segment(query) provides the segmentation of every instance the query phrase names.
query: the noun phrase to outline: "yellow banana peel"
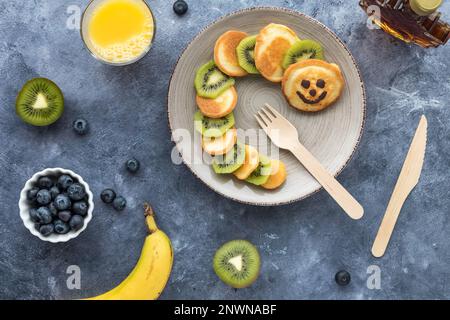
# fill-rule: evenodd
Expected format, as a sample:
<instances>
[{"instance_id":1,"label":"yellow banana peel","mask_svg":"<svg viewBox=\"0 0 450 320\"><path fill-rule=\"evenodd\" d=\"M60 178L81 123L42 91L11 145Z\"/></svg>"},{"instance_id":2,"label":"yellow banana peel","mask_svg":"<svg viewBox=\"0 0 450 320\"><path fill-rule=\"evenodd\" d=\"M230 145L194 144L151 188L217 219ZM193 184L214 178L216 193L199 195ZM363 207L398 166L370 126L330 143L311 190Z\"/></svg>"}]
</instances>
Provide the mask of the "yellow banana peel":
<instances>
[{"instance_id":1,"label":"yellow banana peel","mask_svg":"<svg viewBox=\"0 0 450 320\"><path fill-rule=\"evenodd\" d=\"M125 280L116 287L105 293L86 300L153 300L158 298L165 287L170 276L173 262L173 252L170 240L166 234L157 227L154 217L154 212L148 203L144 203L144 210L145 218L150 233L146 238L143 246L141 255L135 267Z\"/></svg>"}]
</instances>

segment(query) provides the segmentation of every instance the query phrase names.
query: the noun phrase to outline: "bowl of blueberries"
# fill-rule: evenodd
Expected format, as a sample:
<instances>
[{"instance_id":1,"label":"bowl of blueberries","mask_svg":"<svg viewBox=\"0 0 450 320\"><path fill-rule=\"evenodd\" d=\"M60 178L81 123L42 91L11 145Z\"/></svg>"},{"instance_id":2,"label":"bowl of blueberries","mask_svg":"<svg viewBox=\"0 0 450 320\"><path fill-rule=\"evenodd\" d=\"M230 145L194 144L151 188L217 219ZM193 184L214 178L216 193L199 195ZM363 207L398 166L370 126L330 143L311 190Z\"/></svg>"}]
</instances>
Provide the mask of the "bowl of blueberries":
<instances>
[{"instance_id":1,"label":"bowl of blueberries","mask_svg":"<svg viewBox=\"0 0 450 320\"><path fill-rule=\"evenodd\" d=\"M94 206L93 199L93 195L89 188L88 184L78 175L70 170L59 168L49 168L34 174L32 178L27 181L20 195L19 206L21 219L22 219L26 228L34 235L38 237L42 240L54 243L61 242L65 242L76 237L84 231L91 219Z\"/></svg>"}]
</instances>

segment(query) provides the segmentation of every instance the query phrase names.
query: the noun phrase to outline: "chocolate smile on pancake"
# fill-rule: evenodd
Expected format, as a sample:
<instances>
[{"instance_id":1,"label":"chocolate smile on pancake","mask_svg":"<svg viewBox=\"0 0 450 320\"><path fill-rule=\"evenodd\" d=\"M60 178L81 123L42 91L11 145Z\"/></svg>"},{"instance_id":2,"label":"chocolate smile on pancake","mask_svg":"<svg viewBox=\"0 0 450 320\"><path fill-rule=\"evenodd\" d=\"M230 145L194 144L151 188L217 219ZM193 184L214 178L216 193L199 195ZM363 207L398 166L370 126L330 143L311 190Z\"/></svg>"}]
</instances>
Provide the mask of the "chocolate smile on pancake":
<instances>
[{"instance_id":1,"label":"chocolate smile on pancake","mask_svg":"<svg viewBox=\"0 0 450 320\"><path fill-rule=\"evenodd\" d=\"M313 59L309 59L293 64L285 71L282 84L283 93L291 106L301 110L313 112L322 110L336 101L341 94L344 84L344 80L338 65L319 60Z\"/></svg>"},{"instance_id":2,"label":"chocolate smile on pancake","mask_svg":"<svg viewBox=\"0 0 450 320\"><path fill-rule=\"evenodd\" d=\"M298 91L296 91L297 94L304 103L309 104L316 104L323 100L326 96L327 95L327 91L322 91L317 98L313 98L316 97L319 91L325 87L325 81L322 79L318 79L315 84L316 89L312 88L311 87L311 82L308 80L302 80L301 83L301 87L306 90L309 95L312 99L308 99L302 92Z\"/></svg>"}]
</instances>

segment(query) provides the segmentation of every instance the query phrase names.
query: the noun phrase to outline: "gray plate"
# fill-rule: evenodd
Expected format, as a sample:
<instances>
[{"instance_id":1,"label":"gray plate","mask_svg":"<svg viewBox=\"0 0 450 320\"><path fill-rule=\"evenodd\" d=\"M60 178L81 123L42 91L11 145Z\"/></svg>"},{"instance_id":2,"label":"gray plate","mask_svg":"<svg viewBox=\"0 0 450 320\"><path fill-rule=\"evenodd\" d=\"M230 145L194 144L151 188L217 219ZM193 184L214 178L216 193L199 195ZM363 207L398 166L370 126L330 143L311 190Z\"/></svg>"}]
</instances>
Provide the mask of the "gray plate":
<instances>
[{"instance_id":1,"label":"gray plate","mask_svg":"<svg viewBox=\"0 0 450 320\"><path fill-rule=\"evenodd\" d=\"M238 129L259 129L254 115L266 101L277 109L298 128L300 140L327 169L331 174L338 175L350 160L359 142L364 124L366 104L364 86L357 66L350 52L338 37L328 28L316 20L301 13L281 8L253 8L239 11L223 17L206 28L195 37L182 54L175 68L169 85L168 102L169 122L173 137L185 163L195 175L211 188L222 195L237 201L258 205L278 205L300 200L312 194L320 189L320 185L290 153L280 150L279 157L286 165L288 174L287 181L278 189L269 191L238 180L231 175L216 175L207 161L203 161L199 134L194 131L193 116L196 110L194 80L196 69L204 63L213 58L213 50L216 39L227 30L235 29L255 34L268 23L280 23L292 28L300 38L314 39L323 45L326 61L337 63L342 70L346 83L342 95L336 103L323 111L316 113L305 113L290 107L283 97L279 84L272 83L259 76L249 76L242 78L236 78L236 88L238 92L238 103L234 112ZM260 140L250 143L266 154L265 136L260 134Z\"/></svg>"}]
</instances>

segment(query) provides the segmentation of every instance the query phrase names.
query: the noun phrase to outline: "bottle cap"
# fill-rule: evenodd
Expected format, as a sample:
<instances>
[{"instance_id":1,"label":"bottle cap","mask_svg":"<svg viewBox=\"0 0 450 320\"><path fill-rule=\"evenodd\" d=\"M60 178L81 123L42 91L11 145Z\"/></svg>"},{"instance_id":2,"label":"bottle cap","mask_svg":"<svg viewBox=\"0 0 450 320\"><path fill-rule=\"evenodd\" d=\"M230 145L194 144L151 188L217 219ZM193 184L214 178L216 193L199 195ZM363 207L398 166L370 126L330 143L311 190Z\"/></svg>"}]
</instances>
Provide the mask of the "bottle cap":
<instances>
[{"instance_id":1,"label":"bottle cap","mask_svg":"<svg viewBox=\"0 0 450 320\"><path fill-rule=\"evenodd\" d=\"M410 5L412 10L417 14L421 16L426 16L431 14L437 10L442 3L442 0L410 0Z\"/></svg>"}]
</instances>

